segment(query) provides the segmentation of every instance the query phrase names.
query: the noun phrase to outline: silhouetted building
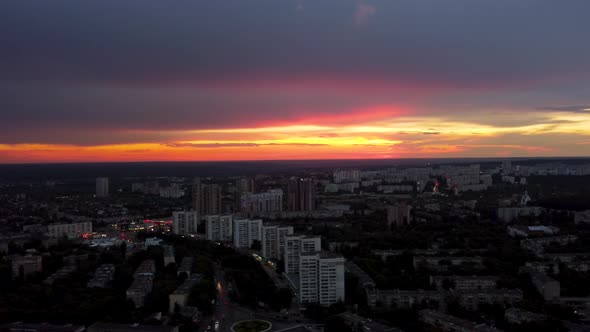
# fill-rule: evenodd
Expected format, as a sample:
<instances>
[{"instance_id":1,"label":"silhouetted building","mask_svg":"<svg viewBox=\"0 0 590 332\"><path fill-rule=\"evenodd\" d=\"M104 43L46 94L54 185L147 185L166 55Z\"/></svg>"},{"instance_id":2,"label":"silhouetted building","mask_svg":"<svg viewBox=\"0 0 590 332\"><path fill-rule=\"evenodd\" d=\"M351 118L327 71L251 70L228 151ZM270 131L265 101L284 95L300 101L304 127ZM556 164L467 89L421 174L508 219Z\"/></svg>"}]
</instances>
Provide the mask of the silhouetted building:
<instances>
[{"instance_id":1,"label":"silhouetted building","mask_svg":"<svg viewBox=\"0 0 590 332\"><path fill-rule=\"evenodd\" d=\"M217 214L221 213L221 186L217 184L207 184L197 183L193 185L193 198L194 210L198 212L200 215Z\"/></svg>"},{"instance_id":2,"label":"silhouetted building","mask_svg":"<svg viewBox=\"0 0 590 332\"><path fill-rule=\"evenodd\" d=\"M254 180L250 178L244 178L236 180L234 196L235 200L234 205L235 203L235 211L237 212L242 211L242 196L246 193L255 193Z\"/></svg>"},{"instance_id":3,"label":"silhouetted building","mask_svg":"<svg viewBox=\"0 0 590 332\"><path fill-rule=\"evenodd\" d=\"M288 197L288 206L290 211L311 211L315 210L315 180L312 178L291 178L288 182L287 199Z\"/></svg>"},{"instance_id":4,"label":"silhouetted building","mask_svg":"<svg viewBox=\"0 0 590 332\"><path fill-rule=\"evenodd\" d=\"M247 212L255 213L260 212L279 212L283 210L282 206L283 198L283 191L280 189L275 189L262 193L243 193L240 202L241 206L240 211Z\"/></svg>"},{"instance_id":5,"label":"silhouetted building","mask_svg":"<svg viewBox=\"0 0 590 332\"><path fill-rule=\"evenodd\" d=\"M107 197L109 194L109 179L105 177L99 177L97 178L96 179L96 197Z\"/></svg>"},{"instance_id":6,"label":"silhouetted building","mask_svg":"<svg viewBox=\"0 0 590 332\"><path fill-rule=\"evenodd\" d=\"M262 227L262 254L266 259L273 258L278 259L282 259L285 251L285 241L286 237L293 234L293 226L286 226L282 227L277 225L266 225Z\"/></svg>"},{"instance_id":7,"label":"silhouetted building","mask_svg":"<svg viewBox=\"0 0 590 332\"><path fill-rule=\"evenodd\" d=\"M232 229L233 231L232 218L233 218L231 214L225 214L223 215L210 215L206 216L206 228L207 240L214 241L232 241Z\"/></svg>"},{"instance_id":8,"label":"silhouetted building","mask_svg":"<svg viewBox=\"0 0 590 332\"><path fill-rule=\"evenodd\" d=\"M173 213L173 222L172 229L174 234L196 234L198 225L198 215L197 211L177 211Z\"/></svg>"},{"instance_id":9,"label":"silhouetted building","mask_svg":"<svg viewBox=\"0 0 590 332\"><path fill-rule=\"evenodd\" d=\"M387 212L387 220L389 229L393 225L397 227L404 225L409 225L411 222L411 211L412 207L406 203L399 203L388 207Z\"/></svg>"},{"instance_id":10,"label":"silhouetted building","mask_svg":"<svg viewBox=\"0 0 590 332\"><path fill-rule=\"evenodd\" d=\"M262 219L239 219L237 220L233 220L233 243L236 248L250 248L255 240L261 241L262 237L261 233L262 231Z\"/></svg>"}]
</instances>

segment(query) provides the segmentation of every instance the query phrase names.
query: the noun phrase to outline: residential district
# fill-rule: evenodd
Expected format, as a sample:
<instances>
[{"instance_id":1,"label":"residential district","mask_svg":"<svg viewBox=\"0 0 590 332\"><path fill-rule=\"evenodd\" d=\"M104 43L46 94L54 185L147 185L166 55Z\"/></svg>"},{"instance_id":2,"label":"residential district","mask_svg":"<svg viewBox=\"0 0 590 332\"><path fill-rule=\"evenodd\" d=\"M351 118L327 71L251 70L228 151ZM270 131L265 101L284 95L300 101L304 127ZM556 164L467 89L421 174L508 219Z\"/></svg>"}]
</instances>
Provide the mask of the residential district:
<instances>
[{"instance_id":1,"label":"residential district","mask_svg":"<svg viewBox=\"0 0 590 332\"><path fill-rule=\"evenodd\" d=\"M590 331L590 163L584 160L548 161L526 160L482 161L478 164L457 162L381 168L304 169L290 173L270 172L250 176L198 177L163 176L79 177L31 179L0 178L0 331L87 331L91 332L158 331L517 331Z\"/></svg>"}]
</instances>

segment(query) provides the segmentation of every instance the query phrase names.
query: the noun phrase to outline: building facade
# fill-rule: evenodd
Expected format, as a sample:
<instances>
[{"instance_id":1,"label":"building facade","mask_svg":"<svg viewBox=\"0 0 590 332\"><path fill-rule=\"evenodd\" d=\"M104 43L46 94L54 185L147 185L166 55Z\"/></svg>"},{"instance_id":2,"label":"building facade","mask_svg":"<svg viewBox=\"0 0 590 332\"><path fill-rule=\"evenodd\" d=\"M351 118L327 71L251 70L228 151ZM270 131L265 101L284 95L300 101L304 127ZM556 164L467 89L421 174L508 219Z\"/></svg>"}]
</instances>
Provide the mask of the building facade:
<instances>
[{"instance_id":1,"label":"building facade","mask_svg":"<svg viewBox=\"0 0 590 332\"><path fill-rule=\"evenodd\" d=\"M272 258L277 259L283 259L284 254L285 250L285 240L288 236L293 234L293 226L287 226L283 227L276 225L267 225L262 227L262 255L268 259Z\"/></svg>"},{"instance_id":2,"label":"building facade","mask_svg":"<svg viewBox=\"0 0 590 332\"><path fill-rule=\"evenodd\" d=\"M252 193L248 192L242 194L241 198L240 207L240 211L253 213L260 212L278 212L283 210L283 191L280 189L274 189L263 193Z\"/></svg>"},{"instance_id":3,"label":"building facade","mask_svg":"<svg viewBox=\"0 0 590 332\"><path fill-rule=\"evenodd\" d=\"M394 205L387 208L387 217L388 227L396 226L397 227L404 225L409 225L411 222L411 214L412 206L405 203L399 203Z\"/></svg>"},{"instance_id":4,"label":"building facade","mask_svg":"<svg viewBox=\"0 0 590 332\"><path fill-rule=\"evenodd\" d=\"M288 200L288 207L290 211L311 211L315 210L316 205L315 200L315 183L314 179L310 178L291 178L288 182L287 198Z\"/></svg>"},{"instance_id":5,"label":"building facade","mask_svg":"<svg viewBox=\"0 0 590 332\"><path fill-rule=\"evenodd\" d=\"M221 203L221 186L217 184L203 184L199 182L194 184L193 185L193 198L194 210L198 212L201 215L218 214L222 212Z\"/></svg>"},{"instance_id":6,"label":"building facade","mask_svg":"<svg viewBox=\"0 0 590 332\"><path fill-rule=\"evenodd\" d=\"M99 177L97 178L96 179L96 197L108 197L109 193L109 179L105 177Z\"/></svg>"},{"instance_id":7,"label":"building facade","mask_svg":"<svg viewBox=\"0 0 590 332\"><path fill-rule=\"evenodd\" d=\"M76 222L72 223L68 223L50 224L47 227L47 233L49 237L55 238L59 238L65 236L69 238L81 237L83 234L92 233L92 222Z\"/></svg>"},{"instance_id":8,"label":"building facade","mask_svg":"<svg viewBox=\"0 0 590 332\"><path fill-rule=\"evenodd\" d=\"M25 277L36 272L42 271L42 256L38 255L29 255L22 256L15 256L17 255L11 257L11 263L12 277L17 278L21 276Z\"/></svg>"},{"instance_id":9,"label":"building facade","mask_svg":"<svg viewBox=\"0 0 590 332\"><path fill-rule=\"evenodd\" d=\"M224 215L211 215L205 216L206 221L206 225L207 239L211 241L232 241L232 230L233 218L231 214L226 214Z\"/></svg>"},{"instance_id":10,"label":"building facade","mask_svg":"<svg viewBox=\"0 0 590 332\"><path fill-rule=\"evenodd\" d=\"M329 306L339 301L344 301L345 294L344 279L344 275L345 271L344 266L345 261L343 257L333 255L321 252L309 253L300 255L299 280L299 299L300 303L317 303L323 306Z\"/></svg>"},{"instance_id":11,"label":"building facade","mask_svg":"<svg viewBox=\"0 0 590 332\"><path fill-rule=\"evenodd\" d=\"M262 219L239 219L233 221L233 243L236 248L248 248L252 245L255 240L262 241Z\"/></svg>"},{"instance_id":12,"label":"building facade","mask_svg":"<svg viewBox=\"0 0 590 332\"><path fill-rule=\"evenodd\" d=\"M321 237L289 236L285 237L284 259L285 273L290 274L299 274L299 269L300 255L303 253L317 252L321 250Z\"/></svg>"},{"instance_id":13,"label":"building facade","mask_svg":"<svg viewBox=\"0 0 590 332\"><path fill-rule=\"evenodd\" d=\"M174 211L173 214L173 219L172 230L174 234L196 234L198 226L198 211Z\"/></svg>"}]
</instances>

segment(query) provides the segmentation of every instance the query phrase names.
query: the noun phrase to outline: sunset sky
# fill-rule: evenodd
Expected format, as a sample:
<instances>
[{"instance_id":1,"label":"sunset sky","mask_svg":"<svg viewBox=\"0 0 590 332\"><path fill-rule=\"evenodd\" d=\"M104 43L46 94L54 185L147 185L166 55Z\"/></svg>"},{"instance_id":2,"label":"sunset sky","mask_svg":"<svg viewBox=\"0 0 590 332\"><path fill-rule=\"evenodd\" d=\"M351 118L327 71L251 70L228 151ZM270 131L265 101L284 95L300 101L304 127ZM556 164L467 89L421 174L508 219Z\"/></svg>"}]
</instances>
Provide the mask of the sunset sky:
<instances>
[{"instance_id":1,"label":"sunset sky","mask_svg":"<svg viewBox=\"0 0 590 332\"><path fill-rule=\"evenodd\" d=\"M150 0L52 1L7 0L0 2L0 163L126 161L311 159L560 156L590 156L590 1L586 0L368 0L154 1Z\"/></svg>"}]
</instances>

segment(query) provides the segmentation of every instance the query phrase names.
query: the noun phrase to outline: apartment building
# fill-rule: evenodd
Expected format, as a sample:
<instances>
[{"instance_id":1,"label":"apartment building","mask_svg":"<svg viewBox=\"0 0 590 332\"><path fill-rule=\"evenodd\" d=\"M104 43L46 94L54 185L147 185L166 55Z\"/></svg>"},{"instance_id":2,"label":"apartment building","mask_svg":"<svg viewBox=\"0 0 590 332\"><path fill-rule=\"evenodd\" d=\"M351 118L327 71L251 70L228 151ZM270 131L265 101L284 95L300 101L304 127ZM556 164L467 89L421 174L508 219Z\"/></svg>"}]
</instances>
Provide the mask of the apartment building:
<instances>
[{"instance_id":1,"label":"apartment building","mask_svg":"<svg viewBox=\"0 0 590 332\"><path fill-rule=\"evenodd\" d=\"M238 219L233 221L233 243L236 248L249 248L255 240L262 241L262 219Z\"/></svg>"},{"instance_id":2,"label":"apartment building","mask_svg":"<svg viewBox=\"0 0 590 332\"><path fill-rule=\"evenodd\" d=\"M310 303L317 303L323 306L328 306L339 301L344 301L345 292L344 285L344 266L345 260L343 257L324 252L302 253L300 257L299 278L299 300L301 304Z\"/></svg>"},{"instance_id":3,"label":"apartment building","mask_svg":"<svg viewBox=\"0 0 590 332\"><path fill-rule=\"evenodd\" d=\"M198 211L177 211L173 213L173 217L172 232L179 235L192 234L196 234L198 226Z\"/></svg>"},{"instance_id":4,"label":"apartment building","mask_svg":"<svg viewBox=\"0 0 590 332\"><path fill-rule=\"evenodd\" d=\"M293 227L291 226L267 225L262 226L262 255L267 259L273 258L276 259L280 259L284 256L285 250L285 242L287 237L293 234Z\"/></svg>"},{"instance_id":5,"label":"apartment building","mask_svg":"<svg viewBox=\"0 0 590 332\"><path fill-rule=\"evenodd\" d=\"M218 215L208 215L205 217L206 221L206 229L207 239L211 241L226 241L228 242L232 240L233 229L233 216L230 214Z\"/></svg>"},{"instance_id":6,"label":"apartment building","mask_svg":"<svg viewBox=\"0 0 590 332\"><path fill-rule=\"evenodd\" d=\"M302 253L316 252L321 250L321 237L290 236L285 237L285 250L284 254L285 274L299 274L299 258Z\"/></svg>"}]
</instances>

